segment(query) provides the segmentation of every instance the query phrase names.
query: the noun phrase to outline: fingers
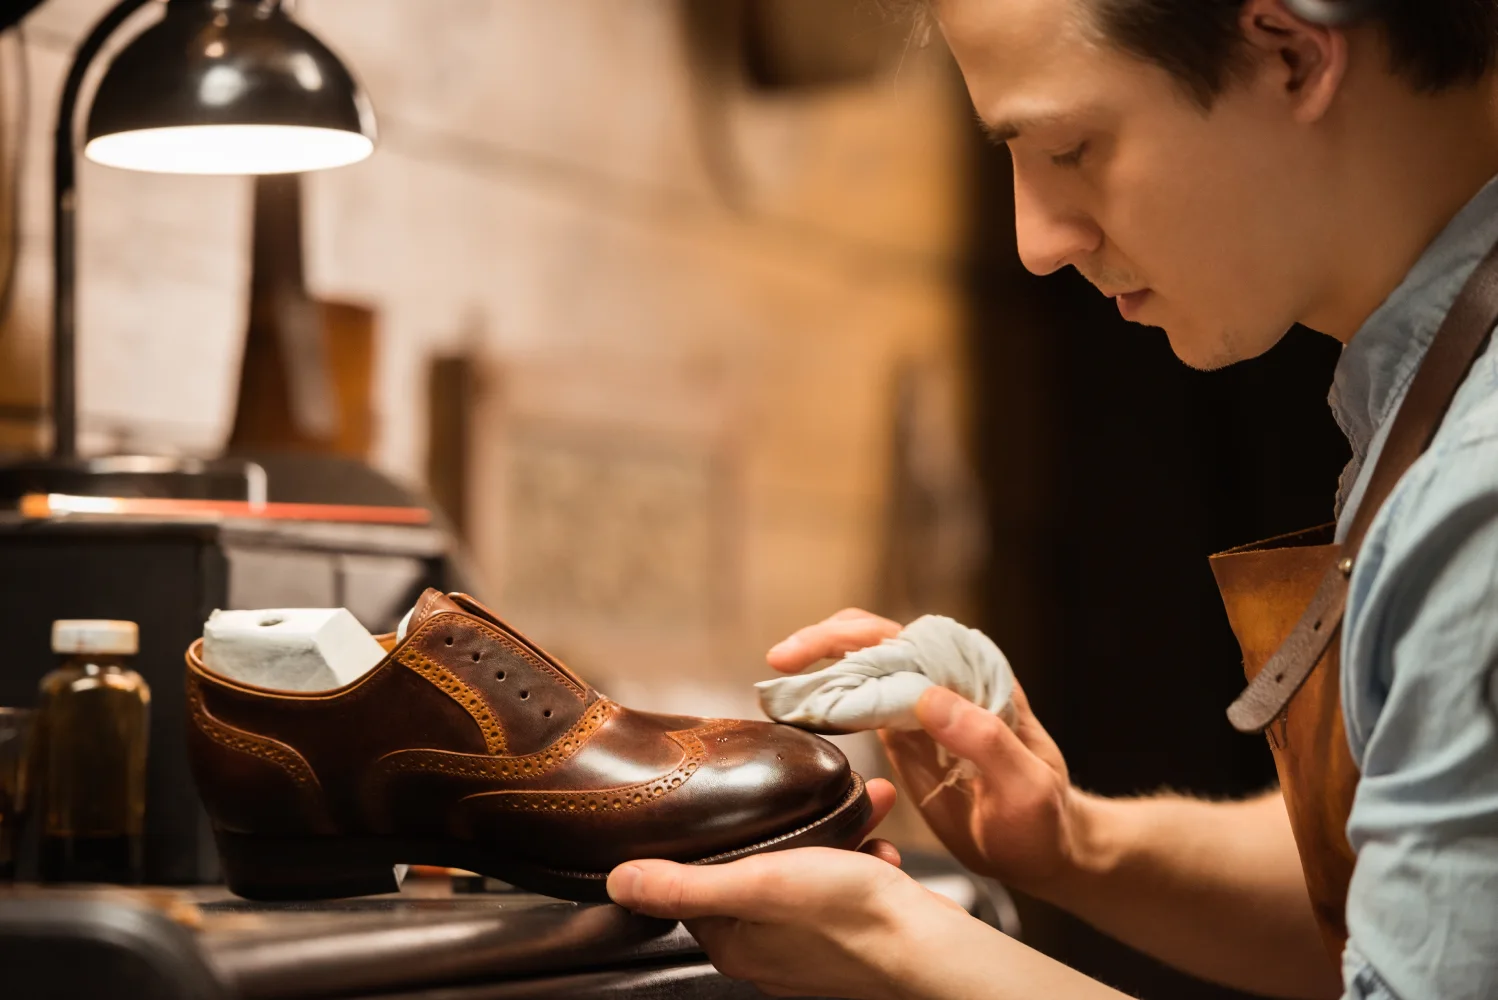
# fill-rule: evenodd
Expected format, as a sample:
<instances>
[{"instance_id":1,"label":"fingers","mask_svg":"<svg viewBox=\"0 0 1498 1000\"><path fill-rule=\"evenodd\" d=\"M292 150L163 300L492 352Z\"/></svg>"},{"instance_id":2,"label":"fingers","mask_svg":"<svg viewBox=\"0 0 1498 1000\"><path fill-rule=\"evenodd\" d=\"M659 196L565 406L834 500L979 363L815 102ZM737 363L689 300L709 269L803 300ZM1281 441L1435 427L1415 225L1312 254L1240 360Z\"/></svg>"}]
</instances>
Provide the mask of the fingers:
<instances>
[{"instance_id":1,"label":"fingers","mask_svg":"<svg viewBox=\"0 0 1498 1000\"><path fill-rule=\"evenodd\" d=\"M1067 772L1066 764L1059 748L1034 713L1022 686L1016 682L1011 698L1018 711L1018 722L1014 730L1021 742L1034 754L1059 774L1065 776Z\"/></svg>"},{"instance_id":2,"label":"fingers","mask_svg":"<svg viewBox=\"0 0 1498 1000\"><path fill-rule=\"evenodd\" d=\"M896 803L898 793L894 785L886 779L880 778L869 780L866 787L873 809L872 817L864 832L865 837L885 819Z\"/></svg>"},{"instance_id":3,"label":"fingers","mask_svg":"<svg viewBox=\"0 0 1498 1000\"><path fill-rule=\"evenodd\" d=\"M902 860L899 850L887 840L875 839L866 842L858 849L863 853L873 856L897 868L901 868Z\"/></svg>"},{"instance_id":4,"label":"fingers","mask_svg":"<svg viewBox=\"0 0 1498 1000\"><path fill-rule=\"evenodd\" d=\"M901 627L898 623L855 609L848 609L814 625L802 629L772 648L767 655L767 661L775 670L786 673L796 673L825 658L837 657L878 644L899 634Z\"/></svg>"},{"instance_id":5,"label":"fingers","mask_svg":"<svg viewBox=\"0 0 1498 1000\"><path fill-rule=\"evenodd\" d=\"M1021 716L1028 715L1034 715L1027 696L1017 678L1011 692L1010 699Z\"/></svg>"},{"instance_id":6,"label":"fingers","mask_svg":"<svg viewBox=\"0 0 1498 1000\"><path fill-rule=\"evenodd\" d=\"M923 692L916 706L916 718L932 739L959 758L972 761L985 769L1003 767L1026 753L1024 744L1002 719L945 688L933 687Z\"/></svg>"}]
</instances>

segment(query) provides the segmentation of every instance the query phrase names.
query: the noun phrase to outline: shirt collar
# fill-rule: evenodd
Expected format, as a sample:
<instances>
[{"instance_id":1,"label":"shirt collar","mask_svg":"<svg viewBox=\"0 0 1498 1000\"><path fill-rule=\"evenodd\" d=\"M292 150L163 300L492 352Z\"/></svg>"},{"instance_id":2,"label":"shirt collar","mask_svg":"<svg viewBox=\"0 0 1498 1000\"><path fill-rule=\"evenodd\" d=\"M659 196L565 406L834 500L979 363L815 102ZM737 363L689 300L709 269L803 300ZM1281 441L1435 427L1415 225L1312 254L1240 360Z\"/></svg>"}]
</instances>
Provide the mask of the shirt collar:
<instances>
[{"instance_id":1,"label":"shirt collar","mask_svg":"<svg viewBox=\"0 0 1498 1000\"><path fill-rule=\"evenodd\" d=\"M1373 313L1344 349L1335 374L1328 402L1352 448L1353 458L1343 479L1342 500L1358 476L1375 436L1399 403L1440 326L1465 283L1490 248L1498 241L1498 178L1493 179L1458 213L1428 248L1404 280L1377 311Z\"/></svg>"}]
</instances>

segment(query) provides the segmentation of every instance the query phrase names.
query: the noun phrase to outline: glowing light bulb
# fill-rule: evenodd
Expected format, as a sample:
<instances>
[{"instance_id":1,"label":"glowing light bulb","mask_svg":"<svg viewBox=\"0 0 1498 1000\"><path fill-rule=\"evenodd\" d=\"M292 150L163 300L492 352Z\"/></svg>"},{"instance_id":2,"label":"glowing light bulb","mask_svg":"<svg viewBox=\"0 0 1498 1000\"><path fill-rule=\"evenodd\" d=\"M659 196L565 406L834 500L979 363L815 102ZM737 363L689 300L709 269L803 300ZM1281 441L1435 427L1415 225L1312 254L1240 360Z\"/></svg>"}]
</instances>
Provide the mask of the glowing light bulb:
<instances>
[{"instance_id":1,"label":"glowing light bulb","mask_svg":"<svg viewBox=\"0 0 1498 1000\"><path fill-rule=\"evenodd\" d=\"M105 165L141 171L186 174L261 174L305 172L347 165L367 158L375 147L370 138L358 133L336 129L285 125L221 124L165 127L127 131L99 136L89 141L84 152L89 159Z\"/></svg>"}]
</instances>

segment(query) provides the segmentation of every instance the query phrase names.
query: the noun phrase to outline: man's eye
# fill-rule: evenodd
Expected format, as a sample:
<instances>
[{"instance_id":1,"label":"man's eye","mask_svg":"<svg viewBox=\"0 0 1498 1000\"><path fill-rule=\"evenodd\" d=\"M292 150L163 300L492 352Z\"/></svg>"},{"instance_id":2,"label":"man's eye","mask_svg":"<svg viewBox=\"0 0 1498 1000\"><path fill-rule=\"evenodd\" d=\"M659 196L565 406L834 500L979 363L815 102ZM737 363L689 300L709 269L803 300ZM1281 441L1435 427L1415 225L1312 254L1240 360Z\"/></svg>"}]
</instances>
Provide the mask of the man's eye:
<instances>
[{"instance_id":1,"label":"man's eye","mask_svg":"<svg viewBox=\"0 0 1498 1000\"><path fill-rule=\"evenodd\" d=\"M1083 142L1072 150L1051 156L1053 164L1063 167L1075 167L1080 165L1088 148L1088 142Z\"/></svg>"}]
</instances>

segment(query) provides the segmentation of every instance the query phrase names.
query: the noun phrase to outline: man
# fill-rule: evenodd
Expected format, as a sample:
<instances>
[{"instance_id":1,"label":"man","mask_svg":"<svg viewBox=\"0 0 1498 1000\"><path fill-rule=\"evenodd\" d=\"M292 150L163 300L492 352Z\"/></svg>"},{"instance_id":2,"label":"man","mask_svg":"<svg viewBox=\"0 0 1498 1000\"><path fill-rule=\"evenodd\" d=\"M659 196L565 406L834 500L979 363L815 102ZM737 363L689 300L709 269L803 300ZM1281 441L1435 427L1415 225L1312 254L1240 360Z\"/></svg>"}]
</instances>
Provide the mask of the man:
<instances>
[{"instance_id":1,"label":"man","mask_svg":"<svg viewBox=\"0 0 1498 1000\"><path fill-rule=\"evenodd\" d=\"M1361 772L1344 832L1356 859L1345 904L1346 946L1338 961L1324 946L1282 793L1234 804L1166 797L1108 802L1072 787L1061 754L1022 699L1017 728L939 688L917 706L924 734L883 734L893 761L919 798L938 781L933 746L976 764L978 776L962 790L944 789L922 810L934 830L965 865L1064 907L1133 946L1208 979L1273 996L1437 1000L1498 996L1498 724L1493 675L1498 666L1498 348L1482 347L1425 453L1404 471L1369 527L1353 524L1414 374L1458 294L1498 238L1498 139L1493 120L1496 0L1391 0L1359 22L1331 27L1306 0L938 0L931 5L985 125L1013 153L1019 252L1032 272L1076 266L1132 320L1163 328L1180 359L1205 370L1263 354L1297 321L1345 343L1331 402L1355 452L1337 502L1341 537L1369 528L1351 577L1340 640L1345 747ZM779 995L1092 998L1119 995L976 922L900 873L892 846L872 841L862 853L793 850L706 869L649 861L620 866L608 886L620 904L685 921L723 972ZM861 612L846 612L803 630L770 651L771 666L790 672L892 636L900 626ZM881 816L894 800L890 784L870 786Z\"/></svg>"}]
</instances>

